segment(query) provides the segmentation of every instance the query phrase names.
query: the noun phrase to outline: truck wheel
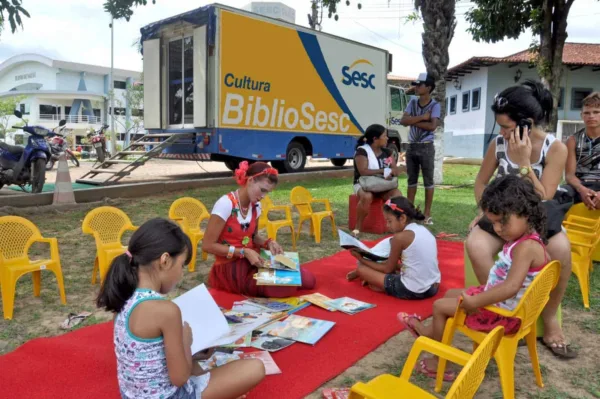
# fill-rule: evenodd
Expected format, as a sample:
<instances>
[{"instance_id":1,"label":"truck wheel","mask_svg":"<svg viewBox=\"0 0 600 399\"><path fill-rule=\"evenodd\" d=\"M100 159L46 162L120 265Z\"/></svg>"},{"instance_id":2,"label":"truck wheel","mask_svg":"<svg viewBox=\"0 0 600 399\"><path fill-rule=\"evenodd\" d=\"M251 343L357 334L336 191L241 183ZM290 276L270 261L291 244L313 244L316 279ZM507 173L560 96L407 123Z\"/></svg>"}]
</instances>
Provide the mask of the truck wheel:
<instances>
[{"instance_id":1,"label":"truck wheel","mask_svg":"<svg viewBox=\"0 0 600 399\"><path fill-rule=\"evenodd\" d=\"M391 141L393 142L388 143L387 148L391 150L392 152L392 154L391 155L397 159L399 158L400 149L400 145L395 141Z\"/></svg>"},{"instance_id":2,"label":"truck wheel","mask_svg":"<svg viewBox=\"0 0 600 399\"><path fill-rule=\"evenodd\" d=\"M40 158L35 160L32 166L32 180L31 184L32 186L32 193L41 193L45 182L46 163L45 159Z\"/></svg>"},{"instance_id":3,"label":"truck wheel","mask_svg":"<svg viewBox=\"0 0 600 399\"><path fill-rule=\"evenodd\" d=\"M234 171L238 168L239 164L239 161L233 160L229 160L224 162L225 165L229 170Z\"/></svg>"},{"instance_id":4,"label":"truck wheel","mask_svg":"<svg viewBox=\"0 0 600 399\"><path fill-rule=\"evenodd\" d=\"M307 159L306 152L302 144L297 142L293 142L288 145L286 153L286 158L284 162L284 167L285 171L289 173L298 172L304 169Z\"/></svg>"},{"instance_id":5,"label":"truck wheel","mask_svg":"<svg viewBox=\"0 0 600 399\"><path fill-rule=\"evenodd\" d=\"M342 167L346 164L347 160L348 159L337 158L335 159L331 159L331 163L335 166L338 167Z\"/></svg>"}]
</instances>

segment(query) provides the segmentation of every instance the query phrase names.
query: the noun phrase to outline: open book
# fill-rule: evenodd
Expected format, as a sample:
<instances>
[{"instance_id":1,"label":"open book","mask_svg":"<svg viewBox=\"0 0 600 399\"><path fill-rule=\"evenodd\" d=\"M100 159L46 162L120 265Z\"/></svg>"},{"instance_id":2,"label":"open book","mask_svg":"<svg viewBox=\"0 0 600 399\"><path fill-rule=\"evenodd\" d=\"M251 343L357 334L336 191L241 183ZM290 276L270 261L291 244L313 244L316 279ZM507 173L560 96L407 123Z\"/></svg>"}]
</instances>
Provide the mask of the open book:
<instances>
[{"instance_id":1,"label":"open book","mask_svg":"<svg viewBox=\"0 0 600 399\"><path fill-rule=\"evenodd\" d=\"M298 271L300 266L299 256L297 252L286 252L283 254L273 255L270 251L266 250L261 250L261 256L267 261L263 267L267 268L285 270Z\"/></svg>"},{"instance_id":2,"label":"open book","mask_svg":"<svg viewBox=\"0 0 600 399\"><path fill-rule=\"evenodd\" d=\"M375 261L382 261L388 259L391 251L391 238L384 239L374 246L375 247L370 248L360 241L344 231L338 229L340 244L341 247L349 250L353 249L356 250L366 258Z\"/></svg>"}]
</instances>

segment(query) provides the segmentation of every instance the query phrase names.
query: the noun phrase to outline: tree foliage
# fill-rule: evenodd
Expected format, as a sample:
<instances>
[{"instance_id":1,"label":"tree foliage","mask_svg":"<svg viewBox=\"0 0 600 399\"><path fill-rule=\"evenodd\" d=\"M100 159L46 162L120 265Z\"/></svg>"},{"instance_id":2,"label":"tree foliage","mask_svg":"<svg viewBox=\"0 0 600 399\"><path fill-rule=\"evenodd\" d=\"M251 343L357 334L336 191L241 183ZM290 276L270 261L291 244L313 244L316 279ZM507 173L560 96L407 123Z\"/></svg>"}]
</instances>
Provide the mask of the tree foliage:
<instances>
[{"instance_id":1,"label":"tree foliage","mask_svg":"<svg viewBox=\"0 0 600 399\"><path fill-rule=\"evenodd\" d=\"M17 27L23 25L22 16L28 17L29 19L30 15L21 5L23 0L0 0L0 32L1 34L4 23L8 20L10 26L13 33L16 31Z\"/></svg>"},{"instance_id":2,"label":"tree foliage","mask_svg":"<svg viewBox=\"0 0 600 399\"><path fill-rule=\"evenodd\" d=\"M133 6L145 6L148 4L148 0L107 0L104 4L104 9L115 19L119 19L124 18L128 22L133 14ZM156 0L151 0L154 5L156 2Z\"/></svg>"},{"instance_id":3,"label":"tree foliage","mask_svg":"<svg viewBox=\"0 0 600 399\"><path fill-rule=\"evenodd\" d=\"M12 131L9 126L9 122L17 106L27 97L23 96L12 96L10 97L0 98L0 137L4 138L6 133Z\"/></svg>"}]
</instances>

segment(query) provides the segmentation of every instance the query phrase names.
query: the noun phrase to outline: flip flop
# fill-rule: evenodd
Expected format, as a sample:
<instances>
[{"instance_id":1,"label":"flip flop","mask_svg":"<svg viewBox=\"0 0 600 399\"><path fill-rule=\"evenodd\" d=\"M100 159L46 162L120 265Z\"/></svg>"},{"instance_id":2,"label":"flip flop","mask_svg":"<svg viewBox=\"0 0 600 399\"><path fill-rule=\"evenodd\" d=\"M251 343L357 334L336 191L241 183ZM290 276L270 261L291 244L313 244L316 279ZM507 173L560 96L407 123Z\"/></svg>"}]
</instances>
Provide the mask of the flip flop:
<instances>
[{"instance_id":1,"label":"flip flop","mask_svg":"<svg viewBox=\"0 0 600 399\"><path fill-rule=\"evenodd\" d=\"M423 223L423 224L428 225L433 225L434 223L433 224L433 219L431 217L427 217L429 218L426 218L424 222Z\"/></svg>"},{"instance_id":2,"label":"flip flop","mask_svg":"<svg viewBox=\"0 0 600 399\"><path fill-rule=\"evenodd\" d=\"M573 359L577 357L578 353L574 350L572 350L569 344L548 343L544 341L542 337L539 337L538 340L540 342L557 357L564 359Z\"/></svg>"},{"instance_id":3,"label":"flip flop","mask_svg":"<svg viewBox=\"0 0 600 399\"><path fill-rule=\"evenodd\" d=\"M415 319L419 321L421 321L421 317L415 314L410 315L410 314L403 312L397 313L397 317L399 321L415 338L419 338L420 334L417 332L412 323L411 320Z\"/></svg>"},{"instance_id":4,"label":"flip flop","mask_svg":"<svg viewBox=\"0 0 600 399\"><path fill-rule=\"evenodd\" d=\"M68 317L61 323L60 327L61 329L68 330L76 326L86 319L87 318L93 314L89 312L82 312L78 314L73 313L69 313Z\"/></svg>"},{"instance_id":5,"label":"flip flop","mask_svg":"<svg viewBox=\"0 0 600 399\"><path fill-rule=\"evenodd\" d=\"M432 370L428 368L425 362L425 360L421 360L419 363L419 368L418 366L417 372L418 372L430 378L436 379L437 375L437 370ZM456 379L457 375L454 371L445 370L443 378L444 381L449 382L453 381Z\"/></svg>"}]
</instances>

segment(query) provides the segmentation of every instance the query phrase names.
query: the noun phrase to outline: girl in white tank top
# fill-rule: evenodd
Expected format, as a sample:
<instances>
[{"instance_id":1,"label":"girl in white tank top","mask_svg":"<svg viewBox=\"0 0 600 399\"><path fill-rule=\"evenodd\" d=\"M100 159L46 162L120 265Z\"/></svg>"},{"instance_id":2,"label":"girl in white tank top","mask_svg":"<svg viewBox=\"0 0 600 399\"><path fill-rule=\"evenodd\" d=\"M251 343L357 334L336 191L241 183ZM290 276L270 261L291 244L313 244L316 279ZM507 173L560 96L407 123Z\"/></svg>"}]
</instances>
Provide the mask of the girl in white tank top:
<instances>
[{"instance_id":1,"label":"girl in white tank top","mask_svg":"<svg viewBox=\"0 0 600 399\"><path fill-rule=\"evenodd\" d=\"M437 293L441 279L441 275L438 267L436 239L425 226L415 223L425 219L424 215L419 211L404 197L399 196L387 201L383 209L388 229L395 234L390 239L390 253L388 259L380 263L364 258L358 251L352 251L352 255L359 260L358 266L354 274L362 279L371 289L384 292L400 299L425 299L433 296ZM401 261L401 267L398 271L398 261Z\"/></svg>"}]
</instances>

